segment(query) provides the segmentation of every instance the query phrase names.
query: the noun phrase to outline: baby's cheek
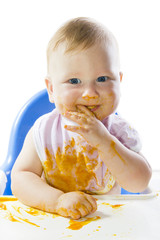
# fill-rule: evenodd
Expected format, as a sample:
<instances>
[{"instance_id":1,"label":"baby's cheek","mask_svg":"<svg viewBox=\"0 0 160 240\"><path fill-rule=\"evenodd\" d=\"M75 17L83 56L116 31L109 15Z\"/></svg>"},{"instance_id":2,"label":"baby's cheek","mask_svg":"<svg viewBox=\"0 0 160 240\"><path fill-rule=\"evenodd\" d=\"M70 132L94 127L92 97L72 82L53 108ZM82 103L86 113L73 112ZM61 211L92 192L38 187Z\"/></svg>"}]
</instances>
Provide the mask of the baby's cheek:
<instances>
[{"instance_id":1,"label":"baby's cheek","mask_svg":"<svg viewBox=\"0 0 160 240\"><path fill-rule=\"evenodd\" d=\"M112 106L113 110L117 110L116 109L119 103L120 99L120 93L116 93L116 91L113 96L113 102Z\"/></svg>"},{"instance_id":2,"label":"baby's cheek","mask_svg":"<svg viewBox=\"0 0 160 240\"><path fill-rule=\"evenodd\" d=\"M108 106L108 108L112 108L112 109L116 108L119 101L120 95L118 91L115 90L117 89L112 89L112 91L108 93L108 95L106 97L106 102Z\"/></svg>"},{"instance_id":3,"label":"baby's cheek","mask_svg":"<svg viewBox=\"0 0 160 240\"><path fill-rule=\"evenodd\" d=\"M62 97L59 97L58 103L58 107L60 111L64 113L64 112L69 111L75 111L77 110L76 105L77 104L76 99L74 99L72 95L67 96L69 95L67 94L68 95L64 95L62 99ZM63 93L62 94L63 96Z\"/></svg>"},{"instance_id":4,"label":"baby's cheek","mask_svg":"<svg viewBox=\"0 0 160 240\"><path fill-rule=\"evenodd\" d=\"M81 94L75 89L71 91L69 90L71 89L67 89L62 93L63 95L63 102L66 106L71 107L75 106L77 103L77 99L78 101L79 97L81 97Z\"/></svg>"}]
</instances>

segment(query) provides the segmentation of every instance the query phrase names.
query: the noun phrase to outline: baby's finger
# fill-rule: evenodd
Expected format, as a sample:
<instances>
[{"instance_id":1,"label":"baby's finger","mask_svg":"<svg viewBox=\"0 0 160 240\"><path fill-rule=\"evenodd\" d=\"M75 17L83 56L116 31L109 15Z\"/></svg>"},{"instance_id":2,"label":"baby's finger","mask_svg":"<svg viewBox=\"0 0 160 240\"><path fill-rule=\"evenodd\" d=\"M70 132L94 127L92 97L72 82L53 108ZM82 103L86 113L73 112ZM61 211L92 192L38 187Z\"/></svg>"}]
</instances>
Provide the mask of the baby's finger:
<instances>
[{"instance_id":1,"label":"baby's finger","mask_svg":"<svg viewBox=\"0 0 160 240\"><path fill-rule=\"evenodd\" d=\"M85 196L85 200L83 202L83 206L84 204L87 209L89 214L90 213L93 211L92 203L91 205L90 201L88 201L88 200Z\"/></svg>"},{"instance_id":2,"label":"baby's finger","mask_svg":"<svg viewBox=\"0 0 160 240\"><path fill-rule=\"evenodd\" d=\"M77 219L81 218L81 213L76 209L71 209L73 210L69 210L69 215L72 219L79 220Z\"/></svg>"},{"instance_id":3,"label":"baby's finger","mask_svg":"<svg viewBox=\"0 0 160 240\"><path fill-rule=\"evenodd\" d=\"M87 118L85 117L87 117L84 113L74 112L66 112L64 115L65 117L76 123L80 125L82 125L87 122Z\"/></svg>"},{"instance_id":4,"label":"baby's finger","mask_svg":"<svg viewBox=\"0 0 160 240\"><path fill-rule=\"evenodd\" d=\"M78 209L78 210L80 213L81 217L83 217L89 214L90 213L87 208L84 204L81 204Z\"/></svg>"},{"instance_id":5,"label":"baby's finger","mask_svg":"<svg viewBox=\"0 0 160 240\"><path fill-rule=\"evenodd\" d=\"M95 116L93 112L86 106L81 105L77 105L78 110L86 115L91 116Z\"/></svg>"},{"instance_id":6,"label":"baby's finger","mask_svg":"<svg viewBox=\"0 0 160 240\"><path fill-rule=\"evenodd\" d=\"M88 194L86 194L86 197L88 201L89 201L92 206L92 213L96 211L97 209L97 203L95 198Z\"/></svg>"},{"instance_id":7,"label":"baby's finger","mask_svg":"<svg viewBox=\"0 0 160 240\"><path fill-rule=\"evenodd\" d=\"M80 128L82 128L80 126L76 126L64 125L64 128L70 131L78 133L80 132Z\"/></svg>"},{"instance_id":8,"label":"baby's finger","mask_svg":"<svg viewBox=\"0 0 160 240\"><path fill-rule=\"evenodd\" d=\"M67 209L62 207L63 208L59 208L57 211L58 214L64 217L68 217L69 215Z\"/></svg>"}]
</instances>

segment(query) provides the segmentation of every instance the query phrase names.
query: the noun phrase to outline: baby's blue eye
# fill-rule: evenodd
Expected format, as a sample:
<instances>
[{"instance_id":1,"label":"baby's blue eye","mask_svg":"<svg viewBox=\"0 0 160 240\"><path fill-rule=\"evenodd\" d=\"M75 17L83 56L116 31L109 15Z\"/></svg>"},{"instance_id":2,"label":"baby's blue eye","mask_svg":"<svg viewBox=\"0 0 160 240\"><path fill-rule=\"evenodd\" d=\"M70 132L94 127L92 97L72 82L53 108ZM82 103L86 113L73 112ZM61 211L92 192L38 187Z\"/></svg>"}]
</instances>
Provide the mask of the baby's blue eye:
<instances>
[{"instance_id":1,"label":"baby's blue eye","mask_svg":"<svg viewBox=\"0 0 160 240\"><path fill-rule=\"evenodd\" d=\"M69 83L73 84L77 84L81 83L81 80L77 78L73 78L69 80Z\"/></svg>"},{"instance_id":2,"label":"baby's blue eye","mask_svg":"<svg viewBox=\"0 0 160 240\"><path fill-rule=\"evenodd\" d=\"M106 82L108 79L109 78L105 76L101 76L97 78L97 82Z\"/></svg>"}]
</instances>

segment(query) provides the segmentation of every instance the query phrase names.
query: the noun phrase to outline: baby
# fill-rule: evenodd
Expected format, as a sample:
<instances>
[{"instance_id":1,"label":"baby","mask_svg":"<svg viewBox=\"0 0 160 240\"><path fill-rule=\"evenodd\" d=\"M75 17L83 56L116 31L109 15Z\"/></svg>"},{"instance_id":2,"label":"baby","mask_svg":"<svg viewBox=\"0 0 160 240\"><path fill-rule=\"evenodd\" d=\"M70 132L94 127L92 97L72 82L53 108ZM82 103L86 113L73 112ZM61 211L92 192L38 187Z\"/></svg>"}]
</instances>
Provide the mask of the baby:
<instances>
[{"instance_id":1,"label":"baby","mask_svg":"<svg viewBox=\"0 0 160 240\"><path fill-rule=\"evenodd\" d=\"M62 216L78 219L96 211L97 207L96 201L92 194L111 194L120 193L121 187L132 192L140 192L146 189L151 177L151 168L144 156L140 153L141 145L138 134L125 120L115 113L120 99L120 84L122 80L122 73L120 69L118 46L115 38L111 32L103 26L91 19L85 18L77 18L71 20L63 25L55 34L49 43L47 51L48 74L45 81L49 96L50 101L55 103L56 108L51 112L39 118L29 132L26 137L22 150L17 159L12 171L12 191L15 196L25 204L48 212L60 214Z\"/></svg>"}]
</instances>

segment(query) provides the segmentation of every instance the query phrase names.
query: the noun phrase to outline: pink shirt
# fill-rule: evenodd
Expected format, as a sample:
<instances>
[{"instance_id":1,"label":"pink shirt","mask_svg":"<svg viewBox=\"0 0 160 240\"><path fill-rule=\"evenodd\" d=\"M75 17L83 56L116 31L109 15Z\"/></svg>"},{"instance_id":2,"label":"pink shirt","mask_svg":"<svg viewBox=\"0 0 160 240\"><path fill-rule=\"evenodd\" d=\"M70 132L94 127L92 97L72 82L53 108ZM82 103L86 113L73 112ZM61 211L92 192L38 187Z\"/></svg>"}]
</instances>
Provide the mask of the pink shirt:
<instances>
[{"instance_id":1,"label":"pink shirt","mask_svg":"<svg viewBox=\"0 0 160 240\"><path fill-rule=\"evenodd\" d=\"M46 180L52 186L65 192L72 191L81 191L100 194L106 193L111 190L115 183L115 180L107 167L100 158L97 149L89 145L79 134L68 131L63 126L70 123L70 121L62 116L56 108L52 112L42 116L35 122L33 129L33 136L37 152L42 163L43 168ZM103 120L103 123L111 134L115 136L124 146L136 152L139 152L141 148L141 143L137 132L124 120L119 115L113 114Z\"/></svg>"}]
</instances>

